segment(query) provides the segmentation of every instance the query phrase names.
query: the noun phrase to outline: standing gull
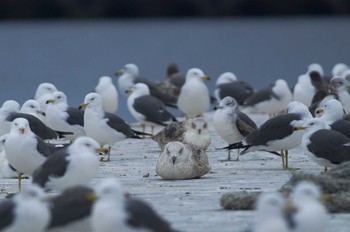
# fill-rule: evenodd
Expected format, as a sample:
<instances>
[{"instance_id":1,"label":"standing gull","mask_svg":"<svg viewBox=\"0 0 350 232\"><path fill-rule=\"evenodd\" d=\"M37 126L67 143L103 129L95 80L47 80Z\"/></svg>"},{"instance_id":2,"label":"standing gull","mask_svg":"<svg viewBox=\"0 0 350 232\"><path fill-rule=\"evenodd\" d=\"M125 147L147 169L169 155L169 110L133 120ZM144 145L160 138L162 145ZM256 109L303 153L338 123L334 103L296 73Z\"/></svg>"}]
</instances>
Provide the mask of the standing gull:
<instances>
[{"instance_id":1,"label":"standing gull","mask_svg":"<svg viewBox=\"0 0 350 232\"><path fill-rule=\"evenodd\" d=\"M107 76L103 76L99 78L99 82L95 89L96 93L97 93L101 96L103 105L103 109L105 112L114 113L117 111L118 107L118 94L116 88L113 83L111 77Z\"/></svg>"},{"instance_id":2,"label":"standing gull","mask_svg":"<svg viewBox=\"0 0 350 232\"><path fill-rule=\"evenodd\" d=\"M326 172L328 167L333 167L342 163L350 160L350 139L338 131L330 130L330 127L321 119L317 118L313 118L308 120L303 126L296 127L295 130L306 130L306 131L302 138L302 143L301 143L303 151L310 159L319 165L324 167Z\"/></svg>"},{"instance_id":3,"label":"standing gull","mask_svg":"<svg viewBox=\"0 0 350 232\"><path fill-rule=\"evenodd\" d=\"M74 141L71 145L54 153L33 173L33 182L44 188L51 189L60 190L80 184L88 184L95 176L99 165L97 155L102 152L100 145L92 138L81 136Z\"/></svg>"},{"instance_id":4,"label":"standing gull","mask_svg":"<svg viewBox=\"0 0 350 232\"><path fill-rule=\"evenodd\" d=\"M216 88L214 94L217 101L218 102L219 102L224 98L227 96L230 96L236 99L237 103L241 105L245 102L244 101L254 93L254 88L253 90L252 86L247 83L242 81L238 81L237 77L231 72L226 72L221 74L218 78L216 82Z\"/></svg>"},{"instance_id":5,"label":"standing gull","mask_svg":"<svg viewBox=\"0 0 350 232\"><path fill-rule=\"evenodd\" d=\"M11 199L3 200L0 204L0 230L8 232L44 232L49 222L50 218L49 206L45 201L46 195L43 190L38 187L34 185L29 185Z\"/></svg>"},{"instance_id":6,"label":"standing gull","mask_svg":"<svg viewBox=\"0 0 350 232\"><path fill-rule=\"evenodd\" d=\"M142 78L139 77L139 70L137 66L137 65L130 63L125 65L124 66L121 70L117 71L116 75L119 76L118 79L118 84L120 92L127 95L128 94L125 90L132 88L135 84L140 83L146 84L149 88L150 92L151 95L159 99L164 102L167 106L176 107L176 100L178 99L171 94L169 96L169 92L163 85L159 86L159 84L153 81Z\"/></svg>"},{"instance_id":7,"label":"standing gull","mask_svg":"<svg viewBox=\"0 0 350 232\"><path fill-rule=\"evenodd\" d=\"M239 155L245 154L249 152L261 150L271 152L276 154L276 151L281 151L282 161L282 165L284 169L289 169L288 164L288 150L293 148L301 144L302 138L304 132L296 131L295 127L310 117L310 113L305 105L300 105L304 107L297 107L290 113L285 114L276 116L268 120L246 137L240 142L229 145L226 149L234 149L245 148Z\"/></svg>"},{"instance_id":8,"label":"standing gull","mask_svg":"<svg viewBox=\"0 0 350 232\"><path fill-rule=\"evenodd\" d=\"M168 125L157 134L153 138L158 144L163 151L166 144L173 141L178 141L183 143L188 144L194 145L202 149L206 150L211 142L211 137L208 129L208 125L204 118L192 118L194 119L189 119L179 122L174 122Z\"/></svg>"},{"instance_id":9,"label":"standing gull","mask_svg":"<svg viewBox=\"0 0 350 232\"><path fill-rule=\"evenodd\" d=\"M152 135L153 133L153 125L156 124L164 126L173 121L176 121L176 118L170 113L166 110L165 105L162 101L157 98L150 95L150 92L148 86L142 83L139 83L134 85L131 89L125 90L130 93L131 93L127 100L127 105L129 110L132 115L137 121L141 122L141 126L143 127L143 132L146 123L151 124L152 128Z\"/></svg>"},{"instance_id":10,"label":"standing gull","mask_svg":"<svg viewBox=\"0 0 350 232\"><path fill-rule=\"evenodd\" d=\"M68 106L67 101L67 96L62 92L58 91L54 93L53 92L52 96L53 97L46 101L49 105L46 110L46 119L48 126L55 130L59 131L70 132L74 134L68 135L66 137L73 140L80 136L85 135L84 126L84 111Z\"/></svg>"},{"instance_id":11,"label":"standing gull","mask_svg":"<svg viewBox=\"0 0 350 232\"><path fill-rule=\"evenodd\" d=\"M171 180L179 180L188 179L199 178L209 172L211 168L210 168L207 156L204 150L192 145L186 144L176 141L167 144L162 152L159 157L156 167L156 173L164 179Z\"/></svg>"},{"instance_id":12,"label":"standing gull","mask_svg":"<svg viewBox=\"0 0 350 232\"><path fill-rule=\"evenodd\" d=\"M136 232L140 231L159 232L175 232L168 223L163 219L148 205L141 200L133 199L127 199L125 198L121 184L116 179L104 179L96 188L97 199L93 206L92 215L92 226L94 232L104 232L117 230L120 232Z\"/></svg>"},{"instance_id":13,"label":"standing gull","mask_svg":"<svg viewBox=\"0 0 350 232\"><path fill-rule=\"evenodd\" d=\"M187 118L193 118L201 115L205 112L209 110L210 104L210 99L209 92L207 86L203 82L203 80L209 80L209 77L203 73L203 71L197 68L193 68L187 71L185 84L182 86L180 94L177 103L179 110L183 112Z\"/></svg>"},{"instance_id":14,"label":"standing gull","mask_svg":"<svg viewBox=\"0 0 350 232\"><path fill-rule=\"evenodd\" d=\"M121 141L127 138L132 138L141 139L140 135L144 133L132 130L130 126L122 119L116 115L111 113L104 112L102 106L102 101L100 95L96 93L90 93L85 96L84 103L80 104L80 108L86 108L84 114L84 128L88 136L92 137L102 145L108 144L109 147L108 152L108 157L107 161L111 160L110 159L110 154L111 146L116 142Z\"/></svg>"},{"instance_id":15,"label":"standing gull","mask_svg":"<svg viewBox=\"0 0 350 232\"><path fill-rule=\"evenodd\" d=\"M219 136L229 144L237 143L243 140L247 136L254 131L257 127L253 120L247 115L239 110L237 103L235 99L229 96L222 99L213 116L213 124ZM230 150L228 150L228 156L227 161L231 161ZM236 161L240 160L238 154Z\"/></svg>"},{"instance_id":16,"label":"standing gull","mask_svg":"<svg viewBox=\"0 0 350 232\"><path fill-rule=\"evenodd\" d=\"M285 203L282 195L276 192L269 192L265 193L262 193L257 200L255 221L253 232L289 232L288 225L286 220L284 216L284 212L283 211Z\"/></svg>"},{"instance_id":17,"label":"standing gull","mask_svg":"<svg viewBox=\"0 0 350 232\"><path fill-rule=\"evenodd\" d=\"M282 79L278 79L274 84L259 90L251 96L247 98L244 104L249 107L254 111L267 114L272 115L279 113L285 110L288 104L292 99L292 94L286 81Z\"/></svg>"},{"instance_id":18,"label":"standing gull","mask_svg":"<svg viewBox=\"0 0 350 232\"><path fill-rule=\"evenodd\" d=\"M51 153L41 138L37 136L30 130L29 123L26 119L22 118L17 118L12 122L11 129L9 136L7 136L4 146L7 159L12 166L18 171L18 185L21 190L21 174L32 174L34 170L44 163L47 158Z\"/></svg>"}]
</instances>

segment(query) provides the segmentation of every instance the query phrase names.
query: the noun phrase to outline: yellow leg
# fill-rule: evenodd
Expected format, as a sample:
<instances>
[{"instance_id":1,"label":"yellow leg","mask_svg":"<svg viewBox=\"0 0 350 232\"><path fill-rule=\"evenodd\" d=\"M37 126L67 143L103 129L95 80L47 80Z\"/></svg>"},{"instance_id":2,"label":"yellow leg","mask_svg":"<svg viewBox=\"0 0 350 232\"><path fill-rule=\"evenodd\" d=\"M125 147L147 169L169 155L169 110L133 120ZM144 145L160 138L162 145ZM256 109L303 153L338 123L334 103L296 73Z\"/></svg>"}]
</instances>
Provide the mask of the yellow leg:
<instances>
[{"instance_id":1,"label":"yellow leg","mask_svg":"<svg viewBox=\"0 0 350 232\"><path fill-rule=\"evenodd\" d=\"M112 147L108 146L107 156L107 160L103 159L105 158L103 157L100 158L100 162L110 162L110 158L111 148Z\"/></svg>"}]
</instances>

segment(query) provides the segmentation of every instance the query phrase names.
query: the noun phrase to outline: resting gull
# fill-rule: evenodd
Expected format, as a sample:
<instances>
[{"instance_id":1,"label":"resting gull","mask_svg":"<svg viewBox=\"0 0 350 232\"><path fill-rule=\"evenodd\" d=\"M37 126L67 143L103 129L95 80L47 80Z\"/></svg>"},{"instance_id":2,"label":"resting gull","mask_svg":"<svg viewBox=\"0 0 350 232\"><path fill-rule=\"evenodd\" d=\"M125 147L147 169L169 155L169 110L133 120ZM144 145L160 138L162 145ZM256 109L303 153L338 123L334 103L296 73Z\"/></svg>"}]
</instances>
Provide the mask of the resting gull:
<instances>
[{"instance_id":1,"label":"resting gull","mask_svg":"<svg viewBox=\"0 0 350 232\"><path fill-rule=\"evenodd\" d=\"M292 231L301 232L312 231L316 231L320 232L327 231L327 227L330 219L325 207L319 200L321 196L320 188L311 182L303 181L297 184L294 189L291 196L291 202L295 209L295 213L291 215L292 225Z\"/></svg>"},{"instance_id":2,"label":"resting gull","mask_svg":"<svg viewBox=\"0 0 350 232\"><path fill-rule=\"evenodd\" d=\"M237 103L241 105L245 102L244 101L254 93L254 88L253 90L252 86L247 83L242 81L238 81L237 77L231 72L223 72L218 78L216 82L216 88L214 94L217 101L218 102L219 102L224 98L227 96L230 96L236 99Z\"/></svg>"},{"instance_id":3,"label":"resting gull","mask_svg":"<svg viewBox=\"0 0 350 232\"><path fill-rule=\"evenodd\" d=\"M183 143L190 144L194 145L202 149L206 150L210 144L211 140L211 137L208 129L208 125L204 118L192 118L194 119L189 119L179 122L174 122L168 125L164 128L157 134L153 138L158 144L163 151L166 144L173 141L178 141Z\"/></svg>"},{"instance_id":4,"label":"resting gull","mask_svg":"<svg viewBox=\"0 0 350 232\"><path fill-rule=\"evenodd\" d=\"M103 109L105 112L114 113L117 111L118 107L118 94L117 90L112 81L111 77L107 76L103 76L99 78L99 82L95 89L95 92L99 94L101 96L103 105Z\"/></svg>"},{"instance_id":5,"label":"resting gull","mask_svg":"<svg viewBox=\"0 0 350 232\"><path fill-rule=\"evenodd\" d=\"M274 84L259 90L251 96L247 98L244 104L249 107L254 111L271 115L277 114L285 110L288 104L292 99L292 94L286 81L282 79L278 79Z\"/></svg>"},{"instance_id":6,"label":"resting gull","mask_svg":"<svg viewBox=\"0 0 350 232\"><path fill-rule=\"evenodd\" d=\"M37 88L34 98L34 99L38 101L40 105L40 109L44 112L46 111L47 106L46 101L50 99L52 94L57 91L58 91L56 87L51 83L41 83Z\"/></svg>"},{"instance_id":7,"label":"resting gull","mask_svg":"<svg viewBox=\"0 0 350 232\"><path fill-rule=\"evenodd\" d=\"M231 144L224 149L234 149L245 148L239 155L245 154L249 152L260 150L271 152L277 155L276 151L281 151L282 161L282 165L284 169L289 169L288 164L288 150L293 148L301 144L302 138L304 132L296 131L295 127L306 121L311 115L306 106L302 104L289 111L290 113L279 115L269 119L258 128L246 137L240 142Z\"/></svg>"},{"instance_id":8,"label":"resting gull","mask_svg":"<svg viewBox=\"0 0 350 232\"><path fill-rule=\"evenodd\" d=\"M80 136L71 145L52 154L33 174L33 183L37 184L44 188L49 189L61 190L80 184L88 184L96 175L99 165L97 155L103 151L98 143L94 139L84 136Z\"/></svg>"},{"instance_id":9,"label":"resting gull","mask_svg":"<svg viewBox=\"0 0 350 232\"><path fill-rule=\"evenodd\" d=\"M193 118L201 115L205 112L209 110L210 104L210 99L209 92L207 86L203 82L203 80L209 80L209 77L203 73L203 71L197 68L189 69L186 75L186 80L184 85L182 86L180 94L177 102L179 110L183 112L187 118Z\"/></svg>"},{"instance_id":10,"label":"resting gull","mask_svg":"<svg viewBox=\"0 0 350 232\"><path fill-rule=\"evenodd\" d=\"M146 84L149 88L150 92L151 95L159 99L164 102L167 106L176 107L176 104L177 98L175 97L171 94L169 94L169 89L165 88L164 89L164 85L158 86L159 83L139 77L139 70L137 66L137 65L130 63L125 65L124 66L121 70L117 71L116 75L119 76L118 79L118 84L120 92L127 95L129 94L125 91L128 89L132 88L135 84L140 83Z\"/></svg>"},{"instance_id":11,"label":"resting gull","mask_svg":"<svg viewBox=\"0 0 350 232\"><path fill-rule=\"evenodd\" d=\"M151 95L148 86L142 83L137 83L130 89L125 90L130 94L127 100L127 105L131 115L138 121L140 122L144 132L145 124L151 124L152 128L152 135L153 133L153 125L156 124L165 126L166 125L173 121L177 121L175 117L171 113L166 110L166 106L162 101L155 97Z\"/></svg>"},{"instance_id":12,"label":"resting gull","mask_svg":"<svg viewBox=\"0 0 350 232\"><path fill-rule=\"evenodd\" d=\"M6 139L4 146L5 151L8 162L18 171L18 184L20 190L21 188L21 174L32 174L34 170L44 163L47 158L51 153L42 139L34 134L30 129L28 120L21 118L17 118L12 122L11 126L11 130L9 134Z\"/></svg>"},{"instance_id":13,"label":"resting gull","mask_svg":"<svg viewBox=\"0 0 350 232\"><path fill-rule=\"evenodd\" d=\"M285 204L283 196L277 192L267 192L265 193L261 193L256 203L255 220L253 232L289 232L288 224L285 217L283 212Z\"/></svg>"},{"instance_id":14,"label":"resting gull","mask_svg":"<svg viewBox=\"0 0 350 232\"><path fill-rule=\"evenodd\" d=\"M8 232L44 232L49 222L50 218L49 205L45 202L46 198L44 191L37 186L33 185L29 185L24 188L21 192L17 194L11 199L2 200L0 204L0 230Z\"/></svg>"},{"instance_id":15,"label":"resting gull","mask_svg":"<svg viewBox=\"0 0 350 232\"><path fill-rule=\"evenodd\" d=\"M8 116L12 113L17 112L19 112L20 108L20 106L18 102L13 100L9 100L5 101L0 109L0 136L7 134L10 131L11 123L6 120Z\"/></svg>"},{"instance_id":16,"label":"resting gull","mask_svg":"<svg viewBox=\"0 0 350 232\"><path fill-rule=\"evenodd\" d=\"M167 144L162 152L159 157L156 167L156 173L164 179L169 180L179 180L188 179L199 178L209 172L211 168L210 168L207 156L204 150L192 145L186 144L176 141Z\"/></svg>"},{"instance_id":17,"label":"resting gull","mask_svg":"<svg viewBox=\"0 0 350 232\"><path fill-rule=\"evenodd\" d=\"M104 179L96 188L97 199L93 206L92 215L92 226L94 232L102 232L113 231L117 228L119 232L135 232L139 231L160 232L176 232L171 228L170 224L160 217L151 207L141 200L133 199L127 199L125 198L121 184L115 179Z\"/></svg>"},{"instance_id":18,"label":"resting gull","mask_svg":"<svg viewBox=\"0 0 350 232\"><path fill-rule=\"evenodd\" d=\"M321 119L317 118L313 118L308 120L303 126L299 126L294 129L297 130L306 130L306 131L302 138L302 143L301 143L303 151L310 159L319 165L324 167L326 172L328 167L333 167L342 163L350 160L350 139L341 133L334 130L330 130L330 127Z\"/></svg>"},{"instance_id":19,"label":"resting gull","mask_svg":"<svg viewBox=\"0 0 350 232\"><path fill-rule=\"evenodd\" d=\"M238 109L238 105L235 99L229 96L222 99L213 116L213 124L218 135L229 144L237 143L243 140L247 136L254 131L257 127L255 123L249 116L242 112ZM230 150L228 150L228 156L227 161L231 161ZM238 155L236 161L240 160Z\"/></svg>"},{"instance_id":20,"label":"resting gull","mask_svg":"<svg viewBox=\"0 0 350 232\"><path fill-rule=\"evenodd\" d=\"M92 231L91 224L91 215L92 207L94 199L94 191L92 188L82 185L78 185L67 189L63 191L60 195L56 196L51 202L51 220L48 227L48 232L70 231L79 232L87 232Z\"/></svg>"},{"instance_id":21,"label":"resting gull","mask_svg":"<svg viewBox=\"0 0 350 232\"><path fill-rule=\"evenodd\" d=\"M102 145L108 144L108 157L107 161L111 160L110 159L110 154L111 146L116 142L121 141L127 138L132 138L141 139L140 135L145 134L134 130L121 118L114 114L110 113L104 112L102 106L102 100L99 94L95 93L90 93L85 96L84 103L80 104L80 108L86 108L84 114L84 128L88 136L92 137ZM101 161L105 161L102 158Z\"/></svg>"},{"instance_id":22,"label":"resting gull","mask_svg":"<svg viewBox=\"0 0 350 232\"><path fill-rule=\"evenodd\" d=\"M53 92L52 96L53 97L46 101L49 105L46 110L46 121L49 127L55 130L59 131L70 132L74 134L65 136L69 139L73 140L80 136L85 135L84 126L84 111L68 106L67 101L67 96L62 92L58 91L54 93Z\"/></svg>"}]
</instances>

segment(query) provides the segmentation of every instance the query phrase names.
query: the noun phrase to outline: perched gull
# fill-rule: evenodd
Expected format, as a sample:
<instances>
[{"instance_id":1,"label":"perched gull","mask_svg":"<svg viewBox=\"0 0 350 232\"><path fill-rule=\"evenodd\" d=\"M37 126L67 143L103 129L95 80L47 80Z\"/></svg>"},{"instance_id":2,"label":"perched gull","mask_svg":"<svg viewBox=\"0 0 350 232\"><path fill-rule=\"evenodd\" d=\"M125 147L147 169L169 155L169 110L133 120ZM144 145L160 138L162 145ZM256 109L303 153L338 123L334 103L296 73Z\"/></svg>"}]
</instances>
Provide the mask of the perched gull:
<instances>
[{"instance_id":1,"label":"perched gull","mask_svg":"<svg viewBox=\"0 0 350 232\"><path fill-rule=\"evenodd\" d=\"M147 85L149 87L150 93L153 96L159 99L164 102L165 105L173 107L176 107L176 104L177 98L172 95L173 94L169 95L169 91L165 88L161 88L156 82L148 80L144 78L140 78L139 75L139 70L137 66L137 65L131 63L124 65L124 66L121 70L117 71L116 75L119 76L118 79L118 83L119 89L121 93L126 95L128 94L125 90L132 88L135 84L139 83L143 83Z\"/></svg>"},{"instance_id":2,"label":"perched gull","mask_svg":"<svg viewBox=\"0 0 350 232\"><path fill-rule=\"evenodd\" d=\"M178 141L183 143L190 144L194 145L202 149L206 150L211 142L211 137L208 129L208 125L204 118L192 118L194 119L189 119L179 122L174 122L170 124L163 129L157 134L153 138L158 144L163 151L166 144L173 141Z\"/></svg>"},{"instance_id":3,"label":"perched gull","mask_svg":"<svg viewBox=\"0 0 350 232\"><path fill-rule=\"evenodd\" d=\"M330 90L331 92L336 94L337 95L339 100L342 104L346 113L350 113L350 95L347 88L347 82L343 77L337 76L331 79L329 86L330 86Z\"/></svg>"},{"instance_id":4,"label":"perched gull","mask_svg":"<svg viewBox=\"0 0 350 232\"><path fill-rule=\"evenodd\" d=\"M29 99L24 103L23 104L21 108L20 107L20 112L23 113L32 115L36 117L42 121L44 122L44 118L46 114L41 110L39 102L33 99Z\"/></svg>"},{"instance_id":5,"label":"perched gull","mask_svg":"<svg viewBox=\"0 0 350 232\"><path fill-rule=\"evenodd\" d=\"M0 136L7 134L10 131L11 123L6 120L7 118L10 114L15 112L15 113L19 112L20 108L20 106L18 102L13 100L8 100L6 101L5 101L0 109Z\"/></svg>"},{"instance_id":6,"label":"perched gull","mask_svg":"<svg viewBox=\"0 0 350 232\"><path fill-rule=\"evenodd\" d=\"M258 128L242 140L242 142L234 143L224 149L235 149L244 148L240 155L250 152L260 150L271 152L276 154L276 151L281 151L282 161L282 165L284 169L289 169L288 164L288 150L293 148L301 144L302 138L304 132L296 131L295 127L299 125L310 117L312 116L305 105L300 105L294 108L290 113L279 115L269 119Z\"/></svg>"},{"instance_id":7,"label":"perched gull","mask_svg":"<svg viewBox=\"0 0 350 232\"><path fill-rule=\"evenodd\" d=\"M47 158L51 153L42 139L34 134L30 129L28 120L21 118L17 118L12 122L10 134L7 137L4 146L7 159L12 166L18 171L18 181L19 189L21 189L21 174L32 174L38 167L44 163Z\"/></svg>"},{"instance_id":8,"label":"perched gull","mask_svg":"<svg viewBox=\"0 0 350 232\"><path fill-rule=\"evenodd\" d=\"M134 130L122 119L116 115L111 113L104 112L102 106L102 100L99 94L95 93L90 93L85 96L84 103L80 104L80 108L86 108L84 114L84 128L87 135L93 138L97 141L102 145L108 144L109 147L108 152L108 162L110 159L110 150L112 145L116 142L121 141L127 138L131 138L142 139L139 135L144 134Z\"/></svg>"},{"instance_id":9,"label":"perched gull","mask_svg":"<svg viewBox=\"0 0 350 232\"><path fill-rule=\"evenodd\" d=\"M51 189L60 190L80 184L88 184L95 176L99 165L97 155L102 151L100 146L96 141L89 137L81 136L76 139L71 145L52 154L33 174L33 182L44 188Z\"/></svg>"},{"instance_id":10,"label":"perched gull","mask_svg":"<svg viewBox=\"0 0 350 232\"><path fill-rule=\"evenodd\" d=\"M305 154L313 161L321 166L325 167L326 172L328 167L333 167L346 161L350 161L350 139L338 131L330 130L330 127L321 119L317 118L313 118L308 120L303 126L296 127L295 130L306 130L306 131L302 138L302 148Z\"/></svg>"},{"instance_id":11,"label":"perched gull","mask_svg":"<svg viewBox=\"0 0 350 232\"><path fill-rule=\"evenodd\" d=\"M137 121L141 122L141 126L143 127L143 132L146 123L152 125L152 135L153 133L153 125L156 124L162 125L164 126L173 121L177 121L175 117L171 113L166 110L166 106L162 101L155 97L151 95L148 86L142 83L136 83L131 89L125 90L130 93L131 93L127 100L127 105L129 110L132 115Z\"/></svg>"},{"instance_id":12,"label":"perched gull","mask_svg":"<svg viewBox=\"0 0 350 232\"><path fill-rule=\"evenodd\" d=\"M162 152L159 157L156 167L156 173L164 179L171 180L179 180L188 179L199 178L209 172L211 168L210 168L207 156L204 150L192 145L186 144L176 141L167 144Z\"/></svg>"},{"instance_id":13,"label":"perched gull","mask_svg":"<svg viewBox=\"0 0 350 232\"><path fill-rule=\"evenodd\" d=\"M217 101L218 102L219 102L224 98L227 96L230 96L236 99L237 103L241 105L245 102L244 101L254 93L254 88L253 90L252 86L247 83L242 81L238 81L237 77L231 72L226 72L221 74L218 78L216 82L216 88L214 94Z\"/></svg>"},{"instance_id":14,"label":"perched gull","mask_svg":"<svg viewBox=\"0 0 350 232\"><path fill-rule=\"evenodd\" d=\"M103 76L99 78L99 82L95 89L96 93L97 93L101 96L103 105L103 108L105 112L114 113L117 111L118 107L118 94L116 88L113 83L111 77L107 76Z\"/></svg>"},{"instance_id":15,"label":"perched gull","mask_svg":"<svg viewBox=\"0 0 350 232\"><path fill-rule=\"evenodd\" d=\"M94 232L100 232L115 231L116 229L120 232L134 232L138 231L161 232L176 232L171 228L170 224L163 219L148 205L141 200L133 199L127 199L125 198L121 184L115 179L104 179L96 188L97 199L93 206L92 215L92 226Z\"/></svg>"},{"instance_id":16,"label":"perched gull","mask_svg":"<svg viewBox=\"0 0 350 232\"><path fill-rule=\"evenodd\" d=\"M183 112L187 118L193 118L201 115L205 112L209 110L210 104L210 99L209 92L207 86L203 82L203 80L209 80L209 77L203 73L203 71L197 68L189 69L186 75L186 80L184 85L182 86L180 94L177 102L179 110Z\"/></svg>"},{"instance_id":17,"label":"perched gull","mask_svg":"<svg viewBox=\"0 0 350 232\"><path fill-rule=\"evenodd\" d=\"M46 101L49 105L46 110L46 121L49 127L53 129L59 131L70 132L74 133L71 135L67 135L66 138L73 140L80 136L85 135L84 126L84 111L68 106L67 101L67 96L62 92L58 91L54 93L53 92L52 96L53 97Z\"/></svg>"},{"instance_id":18,"label":"perched gull","mask_svg":"<svg viewBox=\"0 0 350 232\"><path fill-rule=\"evenodd\" d=\"M46 111L47 106L46 101L50 99L52 94L57 91L58 91L56 87L51 83L41 83L37 88L34 98L34 99L38 101L40 105L40 109L44 112Z\"/></svg>"},{"instance_id":19,"label":"perched gull","mask_svg":"<svg viewBox=\"0 0 350 232\"><path fill-rule=\"evenodd\" d=\"M49 205L45 203L46 195L43 190L38 187L34 185L29 185L11 199L2 200L0 204L0 230L8 232L44 232L49 222L50 218Z\"/></svg>"},{"instance_id":20,"label":"perched gull","mask_svg":"<svg viewBox=\"0 0 350 232\"><path fill-rule=\"evenodd\" d=\"M256 211L255 222L253 232L289 232L288 224L284 216L284 211L283 213L285 203L283 198L280 193L274 192L267 192L261 194L258 199L256 205Z\"/></svg>"},{"instance_id":21,"label":"perched gull","mask_svg":"<svg viewBox=\"0 0 350 232\"><path fill-rule=\"evenodd\" d=\"M287 105L292 99L292 94L286 81L282 79L279 79L272 85L264 88L257 91L253 95L246 99L244 105L251 107L253 111L255 111L272 115L282 112L286 109Z\"/></svg>"},{"instance_id":22,"label":"perched gull","mask_svg":"<svg viewBox=\"0 0 350 232\"><path fill-rule=\"evenodd\" d=\"M303 181L298 183L293 191L291 196L293 205L295 209L295 214L292 215L292 219L293 231L298 232L315 231L320 232L327 231L327 227L330 219L327 212L325 207L319 200L321 196L320 189L314 184L310 182Z\"/></svg>"},{"instance_id":23,"label":"perched gull","mask_svg":"<svg viewBox=\"0 0 350 232\"><path fill-rule=\"evenodd\" d=\"M254 131L257 127L253 120L249 116L242 112L238 109L238 105L235 99L229 96L222 99L213 116L213 124L219 136L229 144L237 143L243 140L247 136ZM227 161L231 160L230 154L230 150L228 150L228 156ZM237 156L237 161L239 160L239 156Z\"/></svg>"},{"instance_id":24,"label":"perched gull","mask_svg":"<svg viewBox=\"0 0 350 232\"><path fill-rule=\"evenodd\" d=\"M51 203L51 220L48 227L48 232L70 231L79 232L87 232L92 231L91 224L91 214L94 197L94 191L92 188L81 185L78 185L65 190L59 195L54 198Z\"/></svg>"}]
</instances>

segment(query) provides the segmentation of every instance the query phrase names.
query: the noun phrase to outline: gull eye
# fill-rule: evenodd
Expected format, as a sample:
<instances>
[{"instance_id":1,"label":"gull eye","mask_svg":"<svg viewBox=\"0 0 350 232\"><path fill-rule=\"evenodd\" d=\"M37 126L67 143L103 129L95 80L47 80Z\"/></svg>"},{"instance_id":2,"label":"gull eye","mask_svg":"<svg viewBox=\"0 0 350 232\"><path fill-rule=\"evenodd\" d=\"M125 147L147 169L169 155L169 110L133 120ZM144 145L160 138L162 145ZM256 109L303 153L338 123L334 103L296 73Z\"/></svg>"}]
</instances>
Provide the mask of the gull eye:
<instances>
[{"instance_id":1,"label":"gull eye","mask_svg":"<svg viewBox=\"0 0 350 232\"><path fill-rule=\"evenodd\" d=\"M179 151L180 154L184 153L183 152L183 146Z\"/></svg>"},{"instance_id":2,"label":"gull eye","mask_svg":"<svg viewBox=\"0 0 350 232\"><path fill-rule=\"evenodd\" d=\"M34 105L29 106L32 108L34 108Z\"/></svg>"},{"instance_id":3,"label":"gull eye","mask_svg":"<svg viewBox=\"0 0 350 232\"><path fill-rule=\"evenodd\" d=\"M91 145L92 144L88 143L83 144L87 147L91 147Z\"/></svg>"}]
</instances>

